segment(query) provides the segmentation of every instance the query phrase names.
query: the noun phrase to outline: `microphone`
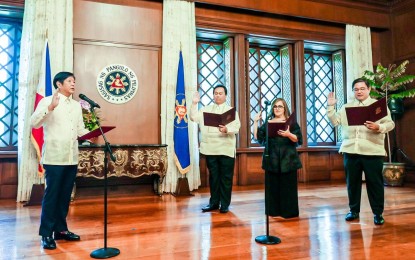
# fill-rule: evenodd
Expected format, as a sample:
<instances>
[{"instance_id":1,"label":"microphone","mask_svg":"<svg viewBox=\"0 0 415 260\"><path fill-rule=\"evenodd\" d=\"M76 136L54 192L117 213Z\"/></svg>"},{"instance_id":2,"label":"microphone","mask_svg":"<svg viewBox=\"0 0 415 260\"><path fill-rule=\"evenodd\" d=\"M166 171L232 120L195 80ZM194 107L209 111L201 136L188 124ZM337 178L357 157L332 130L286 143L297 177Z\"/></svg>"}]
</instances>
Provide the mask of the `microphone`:
<instances>
[{"instance_id":1,"label":"microphone","mask_svg":"<svg viewBox=\"0 0 415 260\"><path fill-rule=\"evenodd\" d=\"M80 98L85 101L89 103L93 109L95 107L100 108L100 107L97 103L90 99L86 96L83 94L79 94L79 98Z\"/></svg>"},{"instance_id":2,"label":"microphone","mask_svg":"<svg viewBox=\"0 0 415 260\"><path fill-rule=\"evenodd\" d=\"M264 104L267 106L271 104L271 102L267 100L263 102L265 103Z\"/></svg>"}]
</instances>

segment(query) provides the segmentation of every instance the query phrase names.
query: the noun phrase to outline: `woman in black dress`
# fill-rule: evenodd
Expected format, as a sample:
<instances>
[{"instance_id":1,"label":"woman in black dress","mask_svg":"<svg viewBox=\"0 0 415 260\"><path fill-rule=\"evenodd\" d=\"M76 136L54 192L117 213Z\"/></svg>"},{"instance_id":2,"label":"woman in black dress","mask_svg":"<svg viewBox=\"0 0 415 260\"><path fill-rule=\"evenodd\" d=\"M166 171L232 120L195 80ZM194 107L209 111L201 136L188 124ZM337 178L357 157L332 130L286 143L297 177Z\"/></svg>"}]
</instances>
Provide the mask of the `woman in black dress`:
<instances>
[{"instance_id":1,"label":"woman in black dress","mask_svg":"<svg viewBox=\"0 0 415 260\"><path fill-rule=\"evenodd\" d=\"M280 216L284 218L299 217L297 176L297 169L303 168L295 146L302 144L302 136L300 128L296 121L288 126L286 130L278 130L276 134L269 133L268 141L269 157L265 157L265 150L263 156L262 167L265 171L265 180L266 184L265 195L266 214L270 216ZM271 104L272 113L267 122L285 122L289 118L290 114L288 106L284 99L278 98ZM266 146L266 131L267 123L258 128L258 122L261 118L261 111L254 119L254 136L260 144Z\"/></svg>"}]
</instances>

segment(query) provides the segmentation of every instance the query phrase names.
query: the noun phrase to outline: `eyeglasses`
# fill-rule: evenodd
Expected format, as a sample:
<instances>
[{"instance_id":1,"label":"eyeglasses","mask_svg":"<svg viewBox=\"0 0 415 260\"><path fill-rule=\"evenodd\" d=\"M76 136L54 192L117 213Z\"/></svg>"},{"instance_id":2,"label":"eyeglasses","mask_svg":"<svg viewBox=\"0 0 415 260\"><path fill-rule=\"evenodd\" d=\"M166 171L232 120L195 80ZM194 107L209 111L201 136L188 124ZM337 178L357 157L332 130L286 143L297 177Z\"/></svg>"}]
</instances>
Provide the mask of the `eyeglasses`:
<instances>
[{"instance_id":1,"label":"eyeglasses","mask_svg":"<svg viewBox=\"0 0 415 260\"><path fill-rule=\"evenodd\" d=\"M273 107L275 110L275 108L279 109L283 109L285 107L281 105L274 105Z\"/></svg>"},{"instance_id":2,"label":"eyeglasses","mask_svg":"<svg viewBox=\"0 0 415 260\"><path fill-rule=\"evenodd\" d=\"M369 89L367 88L357 88L353 89L354 92L365 91Z\"/></svg>"}]
</instances>

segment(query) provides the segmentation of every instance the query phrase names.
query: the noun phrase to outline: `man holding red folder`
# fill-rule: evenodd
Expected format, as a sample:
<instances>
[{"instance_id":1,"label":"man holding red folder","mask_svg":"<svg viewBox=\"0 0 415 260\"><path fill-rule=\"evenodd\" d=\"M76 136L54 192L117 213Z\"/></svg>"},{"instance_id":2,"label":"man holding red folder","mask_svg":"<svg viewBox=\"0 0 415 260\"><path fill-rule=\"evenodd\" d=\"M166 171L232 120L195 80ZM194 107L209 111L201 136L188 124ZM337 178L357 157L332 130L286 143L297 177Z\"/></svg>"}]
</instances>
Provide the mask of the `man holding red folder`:
<instances>
[{"instance_id":1,"label":"man holding red folder","mask_svg":"<svg viewBox=\"0 0 415 260\"><path fill-rule=\"evenodd\" d=\"M236 151L236 134L239 132L240 122L238 114L235 110L235 120L225 125L219 125L215 127L205 125L203 115L204 112L222 114L233 108L226 104L227 90L225 86L221 85L216 85L213 90L214 100L215 104L209 105L198 110L197 105L200 100L199 92L194 93L193 101L190 112L190 119L199 124L201 133L200 149L200 153L206 155L206 161L209 172L209 181L211 198L208 205L202 208L203 213L219 209L221 213L228 213L231 200L232 184Z\"/></svg>"},{"instance_id":2,"label":"man holding red folder","mask_svg":"<svg viewBox=\"0 0 415 260\"><path fill-rule=\"evenodd\" d=\"M384 206L384 190L382 173L384 158L386 155L384 144L385 134L393 129L395 125L391 118L389 108L386 116L375 122L367 121L362 125L348 125L346 110L347 107L367 106L372 104L377 101L369 96L371 88L368 82L361 77L353 81L352 86L354 92L355 100L346 104L337 112L334 107L337 101L332 92L328 94L327 105L327 115L329 119L334 126L342 125L343 140L339 152L344 154L344 162L350 211L346 216L345 221L351 221L359 218L362 184L362 171L364 171L368 196L371 208L374 215L374 223L381 226L384 222L383 214Z\"/></svg>"}]
</instances>

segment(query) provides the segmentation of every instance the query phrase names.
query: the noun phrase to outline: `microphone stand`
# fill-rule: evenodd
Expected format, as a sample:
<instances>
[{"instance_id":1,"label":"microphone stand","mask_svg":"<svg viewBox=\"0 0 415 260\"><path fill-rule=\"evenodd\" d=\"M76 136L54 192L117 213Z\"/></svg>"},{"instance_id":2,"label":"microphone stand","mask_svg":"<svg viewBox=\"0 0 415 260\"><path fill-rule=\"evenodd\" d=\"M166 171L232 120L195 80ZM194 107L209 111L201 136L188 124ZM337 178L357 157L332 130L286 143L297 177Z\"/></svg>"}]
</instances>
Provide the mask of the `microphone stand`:
<instances>
[{"instance_id":1,"label":"microphone stand","mask_svg":"<svg viewBox=\"0 0 415 260\"><path fill-rule=\"evenodd\" d=\"M265 196L266 220L266 235L261 235L256 237L255 240L257 243L270 245L274 244L278 244L281 243L281 239L277 237L269 235L269 217L268 213L269 209L268 205L269 203L266 197L268 184L265 177ZM265 103L266 117L265 126L266 139L264 155L267 164L269 160L269 145L268 138L269 140L268 128L267 124L269 119L268 107L269 103Z\"/></svg>"},{"instance_id":2,"label":"microphone stand","mask_svg":"<svg viewBox=\"0 0 415 260\"><path fill-rule=\"evenodd\" d=\"M399 158L398 157L398 153L400 153L407 162L406 164L411 168L413 168L415 167L415 163L402 149L398 147L396 135L396 123L397 125L396 118L396 114L392 113L392 118L395 123L395 127L392 131L393 135L393 147L391 155L392 154L391 159L392 157L392 162L397 162Z\"/></svg>"},{"instance_id":3,"label":"microphone stand","mask_svg":"<svg viewBox=\"0 0 415 260\"><path fill-rule=\"evenodd\" d=\"M97 121L98 125L102 136L105 142L104 149L104 247L99 249L94 250L90 255L93 258L101 259L108 258L116 256L120 254L120 249L107 247L107 187L108 157L108 153L114 163L116 159L112 152L110 145L106 138L104 133L98 120ZM94 118L97 118L92 105L90 110Z\"/></svg>"}]
</instances>

